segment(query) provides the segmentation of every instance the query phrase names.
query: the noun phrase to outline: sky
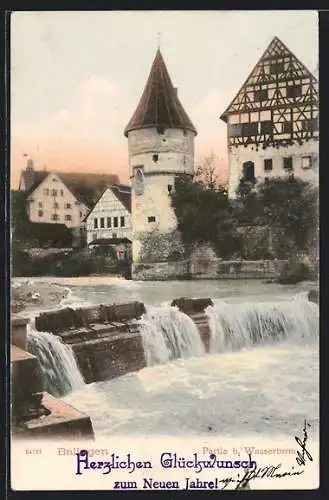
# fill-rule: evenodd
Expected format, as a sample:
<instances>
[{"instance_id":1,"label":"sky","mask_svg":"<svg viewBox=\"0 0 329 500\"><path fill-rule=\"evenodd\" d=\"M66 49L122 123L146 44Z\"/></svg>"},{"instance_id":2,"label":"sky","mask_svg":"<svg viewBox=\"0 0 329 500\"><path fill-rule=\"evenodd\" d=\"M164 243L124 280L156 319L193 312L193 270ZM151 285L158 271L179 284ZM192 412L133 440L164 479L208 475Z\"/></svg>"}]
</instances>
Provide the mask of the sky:
<instances>
[{"instance_id":1,"label":"sky","mask_svg":"<svg viewBox=\"0 0 329 500\"><path fill-rule=\"evenodd\" d=\"M185 109L198 131L195 143L197 163L212 152L217 156L220 177L225 180L227 169L226 124L218 118L236 94L274 36L278 36L288 47L312 72L316 71L318 63L318 17L315 11L86 11L51 12L13 12L11 20L11 184L14 189L18 187L20 172L26 163L26 154L33 159L36 168L61 171L105 172L118 174L122 182L128 182L128 146L123 131L138 104L159 44L171 78Z\"/></svg>"}]
</instances>

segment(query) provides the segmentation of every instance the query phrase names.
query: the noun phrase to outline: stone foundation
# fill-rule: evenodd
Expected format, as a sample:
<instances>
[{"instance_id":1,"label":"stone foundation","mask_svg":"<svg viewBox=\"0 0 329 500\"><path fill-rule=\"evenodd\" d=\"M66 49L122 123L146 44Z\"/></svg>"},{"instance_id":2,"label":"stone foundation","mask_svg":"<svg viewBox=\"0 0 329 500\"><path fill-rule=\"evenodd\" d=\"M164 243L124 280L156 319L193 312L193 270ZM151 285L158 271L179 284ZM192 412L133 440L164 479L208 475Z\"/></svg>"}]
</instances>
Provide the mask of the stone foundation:
<instances>
[{"instance_id":1,"label":"stone foundation","mask_svg":"<svg viewBox=\"0 0 329 500\"><path fill-rule=\"evenodd\" d=\"M287 261L285 260L259 260L253 261L247 260L225 261L218 258L211 260L183 260L176 262L163 262L153 263L133 264L132 269L132 276L134 280L147 281L155 281L193 279L267 279L273 280L279 278L282 270Z\"/></svg>"}]
</instances>

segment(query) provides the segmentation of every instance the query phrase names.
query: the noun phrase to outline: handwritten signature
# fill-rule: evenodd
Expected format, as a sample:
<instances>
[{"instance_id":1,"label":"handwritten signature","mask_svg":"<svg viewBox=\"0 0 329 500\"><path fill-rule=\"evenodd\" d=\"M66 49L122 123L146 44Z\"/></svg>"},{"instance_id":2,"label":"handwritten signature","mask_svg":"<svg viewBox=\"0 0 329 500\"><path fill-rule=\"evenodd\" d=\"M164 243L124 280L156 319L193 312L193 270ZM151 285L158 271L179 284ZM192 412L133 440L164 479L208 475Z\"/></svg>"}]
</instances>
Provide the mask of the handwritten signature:
<instances>
[{"instance_id":1,"label":"handwritten signature","mask_svg":"<svg viewBox=\"0 0 329 500\"><path fill-rule=\"evenodd\" d=\"M231 482L237 482L236 489L249 489L250 487L249 483L252 479L263 478L280 478L288 476L299 475L304 474L304 469L296 471L294 470L294 466L291 467L290 471L282 472L277 472L281 467L282 464L278 464L277 466L273 466L273 465L251 471L251 470L245 472L244 476L238 481L227 478L227 484L225 484L224 488ZM296 463L300 466L305 466L307 459L312 462L313 458L308 449L307 451L306 444L308 439L307 428L312 426L304 419L303 436L303 440L299 437L295 435L295 440L300 447L297 451Z\"/></svg>"}]
</instances>

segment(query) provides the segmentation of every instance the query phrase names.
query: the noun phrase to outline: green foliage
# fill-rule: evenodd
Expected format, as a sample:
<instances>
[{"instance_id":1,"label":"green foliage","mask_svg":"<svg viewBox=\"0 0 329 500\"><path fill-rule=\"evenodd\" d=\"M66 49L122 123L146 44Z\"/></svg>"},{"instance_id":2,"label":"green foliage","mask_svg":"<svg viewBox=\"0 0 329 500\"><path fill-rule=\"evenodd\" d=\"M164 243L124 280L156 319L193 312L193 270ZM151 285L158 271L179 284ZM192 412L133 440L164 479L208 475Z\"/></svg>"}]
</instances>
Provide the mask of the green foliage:
<instances>
[{"instance_id":1,"label":"green foliage","mask_svg":"<svg viewBox=\"0 0 329 500\"><path fill-rule=\"evenodd\" d=\"M238 200L229 200L224 187L210 188L199 182L193 181L189 178L177 178L174 191L172 195L172 204L178 220L178 228L182 235L183 242L187 248L192 248L193 243L210 243L221 258L246 258L245 250L248 246L249 231L237 231L238 227L248 226L269 227L276 236L274 243L270 245L269 236L259 240L259 247L252 250L253 254L246 257L255 259L276 258L284 259L299 251L309 251L316 245L317 239L318 191L308 183L290 176L288 180L277 178L271 179L257 185L256 189L240 185L241 190Z\"/></svg>"},{"instance_id":2,"label":"green foliage","mask_svg":"<svg viewBox=\"0 0 329 500\"><path fill-rule=\"evenodd\" d=\"M211 243L218 254L223 257L228 256L237 252L240 246L240 237L236 231L234 223L232 208L229 201L226 189L220 186L217 190L205 187L199 182L194 182L187 178L176 178L174 193L172 193L172 202L178 221L178 230L181 232L183 241L186 247L191 249L194 243Z\"/></svg>"},{"instance_id":3,"label":"green foliage","mask_svg":"<svg viewBox=\"0 0 329 500\"><path fill-rule=\"evenodd\" d=\"M283 284L294 284L303 281L312 281L317 279L315 271L311 269L303 263L298 261L297 258L293 257L287 263L283 269L280 278L278 279L278 283Z\"/></svg>"}]
</instances>

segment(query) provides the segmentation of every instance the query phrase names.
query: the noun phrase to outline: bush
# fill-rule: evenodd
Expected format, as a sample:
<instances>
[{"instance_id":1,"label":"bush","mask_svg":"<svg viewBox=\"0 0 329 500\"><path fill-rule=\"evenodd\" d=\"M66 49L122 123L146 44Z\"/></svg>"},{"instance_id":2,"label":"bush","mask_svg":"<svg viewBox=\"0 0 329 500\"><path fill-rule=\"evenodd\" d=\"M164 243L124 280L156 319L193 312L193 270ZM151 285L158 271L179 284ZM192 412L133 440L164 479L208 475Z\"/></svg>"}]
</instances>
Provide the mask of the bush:
<instances>
[{"instance_id":1,"label":"bush","mask_svg":"<svg viewBox=\"0 0 329 500\"><path fill-rule=\"evenodd\" d=\"M299 261L295 258L291 258L284 267L278 280L278 283L283 284L295 284L302 281L312 281L316 279L315 271L305 264Z\"/></svg>"}]
</instances>

